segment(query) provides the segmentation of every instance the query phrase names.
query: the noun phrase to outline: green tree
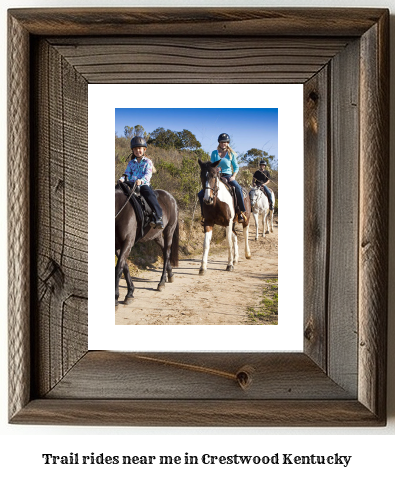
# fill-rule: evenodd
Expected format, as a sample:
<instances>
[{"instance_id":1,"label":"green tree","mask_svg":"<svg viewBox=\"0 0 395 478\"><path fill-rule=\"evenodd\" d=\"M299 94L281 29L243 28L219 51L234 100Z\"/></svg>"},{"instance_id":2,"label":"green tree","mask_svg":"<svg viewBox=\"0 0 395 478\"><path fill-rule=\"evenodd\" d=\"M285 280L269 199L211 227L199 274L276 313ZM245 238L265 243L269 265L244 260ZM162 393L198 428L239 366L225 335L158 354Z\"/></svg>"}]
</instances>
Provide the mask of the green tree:
<instances>
[{"instance_id":1,"label":"green tree","mask_svg":"<svg viewBox=\"0 0 395 478\"><path fill-rule=\"evenodd\" d=\"M189 150L193 151L201 147L201 143L197 140L194 134L188 130L185 129L179 132L173 131L169 129L165 130L162 126L150 133L148 143L149 144L165 149Z\"/></svg>"},{"instance_id":2,"label":"green tree","mask_svg":"<svg viewBox=\"0 0 395 478\"><path fill-rule=\"evenodd\" d=\"M125 138L129 139L129 140L135 136L141 136L145 138L148 136L144 128L140 125L137 125L133 127L127 126L124 127L124 134Z\"/></svg>"},{"instance_id":3,"label":"green tree","mask_svg":"<svg viewBox=\"0 0 395 478\"><path fill-rule=\"evenodd\" d=\"M165 149L172 149L170 148L181 149L182 147L182 143L177 133L169 129L165 130L163 127L157 129L150 133L150 136L147 144L151 144L158 147Z\"/></svg>"},{"instance_id":4,"label":"green tree","mask_svg":"<svg viewBox=\"0 0 395 478\"><path fill-rule=\"evenodd\" d=\"M264 160L267 162L270 169L275 169L275 155L270 155L265 151L256 148L252 148L240 158L242 162L249 166L258 168L260 160Z\"/></svg>"},{"instance_id":5,"label":"green tree","mask_svg":"<svg viewBox=\"0 0 395 478\"><path fill-rule=\"evenodd\" d=\"M185 149L194 150L201 148L201 144L196 138L194 134L188 130L184 129L182 131L177 133L177 135L179 138L181 142L181 149Z\"/></svg>"}]
</instances>

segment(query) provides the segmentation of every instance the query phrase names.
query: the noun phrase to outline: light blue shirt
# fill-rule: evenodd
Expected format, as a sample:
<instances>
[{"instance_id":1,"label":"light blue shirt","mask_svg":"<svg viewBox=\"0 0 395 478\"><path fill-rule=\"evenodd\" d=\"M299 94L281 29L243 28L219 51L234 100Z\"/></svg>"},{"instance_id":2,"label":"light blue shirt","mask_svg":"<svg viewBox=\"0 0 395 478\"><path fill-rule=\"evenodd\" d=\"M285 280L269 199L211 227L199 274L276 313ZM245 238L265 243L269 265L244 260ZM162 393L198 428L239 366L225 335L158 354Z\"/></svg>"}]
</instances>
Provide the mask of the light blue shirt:
<instances>
[{"instance_id":1,"label":"light blue shirt","mask_svg":"<svg viewBox=\"0 0 395 478\"><path fill-rule=\"evenodd\" d=\"M211 155L211 162L215 162L219 160L221 160L221 161L218 166L221 168L223 174L228 174L230 175L238 173L239 167L236 160L236 155L232 154L232 158L230 160L228 152L224 158L220 158L218 150L214 150ZM232 169L233 167L233 171L232 173Z\"/></svg>"}]
</instances>

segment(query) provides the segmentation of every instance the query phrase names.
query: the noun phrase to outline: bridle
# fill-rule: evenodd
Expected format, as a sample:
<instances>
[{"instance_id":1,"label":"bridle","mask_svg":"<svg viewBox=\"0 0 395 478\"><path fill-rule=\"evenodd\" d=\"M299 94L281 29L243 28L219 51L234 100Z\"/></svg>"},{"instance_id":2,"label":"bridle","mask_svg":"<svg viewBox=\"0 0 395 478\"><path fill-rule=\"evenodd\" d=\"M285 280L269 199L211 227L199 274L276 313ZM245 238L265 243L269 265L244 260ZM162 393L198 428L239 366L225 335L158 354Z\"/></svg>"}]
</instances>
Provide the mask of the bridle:
<instances>
[{"instance_id":1,"label":"bridle","mask_svg":"<svg viewBox=\"0 0 395 478\"><path fill-rule=\"evenodd\" d=\"M204 190L208 189L213 191L213 201L215 200L218 194L219 188L218 184L219 180L218 176L215 177L216 181L215 184L216 184L214 188L207 186L207 182L209 181L206 181L206 184Z\"/></svg>"},{"instance_id":2,"label":"bridle","mask_svg":"<svg viewBox=\"0 0 395 478\"><path fill-rule=\"evenodd\" d=\"M259 194L264 195L264 193L260 187L259 186L254 188L253 187L254 195L253 199L251 199L251 206L257 202L259 198Z\"/></svg>"}]
</instances>

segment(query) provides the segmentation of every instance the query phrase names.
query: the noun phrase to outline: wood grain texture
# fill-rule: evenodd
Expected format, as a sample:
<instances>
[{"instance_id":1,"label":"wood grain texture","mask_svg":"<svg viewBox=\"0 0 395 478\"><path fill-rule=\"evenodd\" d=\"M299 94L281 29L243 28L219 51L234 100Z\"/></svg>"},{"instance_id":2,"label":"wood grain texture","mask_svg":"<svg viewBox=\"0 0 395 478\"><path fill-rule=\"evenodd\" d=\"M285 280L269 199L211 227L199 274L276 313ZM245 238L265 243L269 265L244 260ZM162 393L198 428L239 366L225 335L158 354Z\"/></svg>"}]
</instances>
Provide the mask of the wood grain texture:
<instances>
[{"instance_id":1,"label":"wood grain texture","mask_svg":"<svg viewBox=\"0 0 395 478\"><path fill-rule=\"evenodd\" d=\"M241 353L226 354L222 353L131 353L99 352L89 351L74 367L46 396L46 398L107 399L209 399L259 399L263 400L274 399L286 400L295 399L349 399L356 398L336 384L303 353L267 353L263 354ZM241 387L238 378L243 371L249 376L249 387Z\"/></svg>"},{"instance_id":2,"label":"wood grain texture","mask_svg":"<svg viewBox=\"0 0 395 478\"><path fill-rule=\"evenodd\" d=\"M10 423L31 423L91 425L272 426L376 426L385 425L385 352L386 330L388 210L388 10L378 9L92 9L24 9L10 11L9 73L10 77L9 103L10 205L10 250L17 260L10 264L10 285L20 284L23 268L31 261L32 279L26 294L16 289L10 299L10 391ZM87 140L87 83L92 82L131 82L130 62L146 63L144 77L132 82L218 82L213 66L224 57L235 62L236 70L228 79L228 83L305 82L305 128L306 164L312 170L304 177L312 187L306 220L307 250L314 260L307 263L306 287L312 302L305 307L305 349L303 354L136 354L87 351ZM19 168L30 172L30 189L20 189ZM34 216L32 229L25 219ZM337 189L347 187L342 197Z\"/></svg>"},{"instance_id":3,"label":"wood grain texture","mask_svg":"<svg viewBox=\"0 0 395 478\"><path fill-rule=\"evenodd\" d=\"M323 370L327 371L327 315L328 299L327 295L328 279L328 263L329 231L328 224L330 199L329 178L330 133L328 123L330 107L329 80L330 65L322 69L304 85L304 199L304 350Z\"/></svg>"},{"instance_id":4,"label":"wood grain texture","mask_svg":"<svg viewBox=\"0 0 395 478\"><path fill-rule=\"evenodd\" d=\"M361 115L360 149L361 153L360 165L361 197L360 202L359 271L359 400L369 409L380 417L385 416L386 364L386 354L387 346L386 339L388 288L388 238L389 218L388 214L389 190L389 27L389 15L385 14L376 25L363 35L361 42L361 110L369 114Z\"/></svg>"},{"instance_id":5,"label":"wood grain texture","mask_svg":"<svg viewBox=\"0 0 395 478\"><path fill-rule=\"evenodd\" d=\"M311 42L301 39L290 40L286 38L275 39L271 38L256 39L232 37L221 38L169 37L161 38L143 37L89 38L70 39L54 38L50 40L52 46L90 83L146 83L183 82L220 83L239 82L304 83L326 64L343 48L352 40L348 38L341 38L330 41L318 38Z\"/></svg>"},{"instance_id":6,"label":"wood grain texture","mask_svg":"<svg viewBox=\"0 0 395 478\"><path fill-rule=\"evenodd\" d=\"M13 9L9 12L27 29L35 35L131 35L135 36L146 35L148 29L150 35L193 36L212 36L214 32L216 37L227 36L253 36L261 38L267 36L326 36L333 37L345 35L361 36L367 29L373 26L383 13L385 9L315 8L190 8L77 8L49 9Z\"/></svg>"},{"instance_id":7,"label":"wood grain texture","mask_svg":"<svg viewBox=\"0 0 395 478\"><path fill-rule=\"evenodd\" d=\"M281 401L264 400L114 400L33 400L13 419L11 423L58 425L107 426L166 426L189 427L193 426L206 427L264 427L269 426L284 427L335 426L340 427L383 426L385 421L380 421L356 400L285 400Z\"/></svg>"},{"instance_id":8,"label":"wood grain texture","mask_svg":"<svg viewBox=\"0 0 395 478\"><path fill-rule=\"evenodd\" d=\"M329 179L331 192L329 227L328 302L328 373L340 385L351 392L357 394L357 362L358 276L356 272L358 268L358 231L359 211L358 198L359 194L358 173L359 151L359 41L351 43L335 57L331 64L331 89L330 94L331 114Z\"/></svg>"},{"instance_id":9,"label":"wood grain texture","mask_svg":"<svg viewBox=\"0 0 395 478\"><path fill-rule=\"evenodd\" d=\"M87 162L87 83L44 39L34 44L35 60L33 67L35 73L37 94L35 98L34 136L37 140L34 153L36 181L34 199L38 220L35 227L35 246L34 255L38 272L37 288L35 296L36 324L35 336L37 345L34 352L36 375L34 394L42 395L52 388L87 350L88 230L87 217L88 211Z\"/></svg>"},{"instance_id":10,"label":"wood grain texture","mask_svg":"<svg viewBox=\"0 0 395 478\"><path fill-rule=\"evenodd\" d=\"M8 300L9 314L8 319L9 341L8 353L9 359L9 416L11 417L28 403L30 396L30 289L29 283L30 267L30 207L30 194L29 181L25 181L29 166L29 72L26 67L29 61L29 36L27 31L11 17L9 17L8 28L8 53L9 57L8 68L8 135L9 139L8 148L8 232L9 236L8 247Z\"/></svg>"}]
</instances>

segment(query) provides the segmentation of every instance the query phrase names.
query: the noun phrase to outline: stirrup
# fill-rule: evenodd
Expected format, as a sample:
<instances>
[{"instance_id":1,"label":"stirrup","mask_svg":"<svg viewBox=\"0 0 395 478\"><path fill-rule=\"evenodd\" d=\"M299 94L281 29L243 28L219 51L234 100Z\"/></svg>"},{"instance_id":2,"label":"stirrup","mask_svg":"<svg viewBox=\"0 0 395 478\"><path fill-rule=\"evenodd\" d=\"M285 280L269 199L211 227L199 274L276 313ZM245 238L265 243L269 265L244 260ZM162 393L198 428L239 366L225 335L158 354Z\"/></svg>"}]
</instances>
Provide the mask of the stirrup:
<instances>
[{"instance_id":1,"label":"stirrup","mask_svg":"<svg viewBox=\"0 0 395 478\"><path fill-rule=\"evenodd\" d=\"M203 216L202 215L200 223L202 227L203 226L204 228L204 224L205 220Z\"/></svg>"},{"instance_id":2,"label":"stirrup","mask_svg":"<svg viewBox=\"0 0 395 478\"><path fill-rule=\"evenodd\" d=\"M156 219L155 228L158 229L164 229L163 219L164 218L160 217Z\"/></svg>"},{"instance_id":3,"label":"stirrup","mask_svg":"<svg viewBox=\"0 0 395 478\"><path fill-rule=\"evenodd\" d=\"M238 222L241 223L245 222L247 218L245 214L245 212L240 212L238 216Z\"/></svg>"}]
</instances>

